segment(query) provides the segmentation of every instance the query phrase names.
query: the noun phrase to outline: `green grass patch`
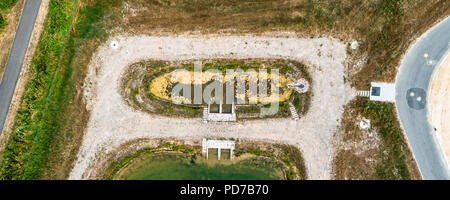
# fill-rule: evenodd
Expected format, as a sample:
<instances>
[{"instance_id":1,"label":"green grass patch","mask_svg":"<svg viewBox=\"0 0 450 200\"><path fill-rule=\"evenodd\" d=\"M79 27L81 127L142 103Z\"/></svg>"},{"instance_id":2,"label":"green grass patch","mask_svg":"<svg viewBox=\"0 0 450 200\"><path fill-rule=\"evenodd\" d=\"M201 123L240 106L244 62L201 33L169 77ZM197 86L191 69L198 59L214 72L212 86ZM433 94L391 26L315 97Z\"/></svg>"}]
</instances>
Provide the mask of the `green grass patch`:
<instances>
[{"instance_id":1,"label":"green grass patch","mask_svg":"<svg viewBox=\"0 0 450 200\"><path fill-rule=\"evenodd\" d=\"M7 24L2 15L0 13L0 35Z\"/></svg>"},{"instance_id":2,"label":"green grass patch","mask_svg":"<svg viewBox=\"0 0 450 200\"><path fill-rule=\"evenodd\" d=\"M17 0L1 0L0 3L0 11L2 11L6 12L14 6L17 2ZM2 12L0 12L0 35L5 27L6 27L7 23L4 18Z\"/></svg>"},{"instance_id":3,"label":"green grass patch","mask_svg":"<svg viewBox=\"0 0 450 200\"><path fill-rule=\"evenodd\" d=\"M7 10L13 7L17 2L17 0L1 0L0 3L0 10L3 11Z\"/></svg>"},{"instance_id":4,"label":"green grass patch","mask_svg":"<svg viewBox=\"0 0 450 200\"><path fill-rule=\"evenodd\" d=\"M56 134L60 132L66 109L74 94L74 83L72 79L74 70L72 63L80 38L92 37L92 31L97 34L104 31L99 26L101 19L98 14L98 6L106 7L115 3L104 0L98 1L93 5L88 5L78 16L79 1L65 1L51 0L49 6L49 10L36 52L31 65L31 77L25 88L25 93L19 108L8 144L4 152L0 170L0 179L36 179L40 177L41 170L45 170L46 162L49 158L49 149L54 145L53 140ZM76 20L78 24L72 25ZM75 15L80 17L75 20Z\"/></svg>"},{"instance_id":5,"label":"green grass patch","mask_svg":"<svg viewBox=\"0 0 450 200\"><path fill-rule=\"evenodd\" d=\"M67 83L70 72L66 67L70 60L65 56L70 56L70 51L66 51L66 43L68 43L68 36L71 26L72 18L76 5L74 1L51 1L45 27L39 42L39 45L32 63L31 70L32 77L26 86L26 91L21 103L21 107L17 113L14 128L3 156L0 172L2 179L31 179L35 178L42 163L46 155L53 133L57 132L59 125L58 115L60 110L66 102L64 87Z\"/></svg>"}]
</instances>

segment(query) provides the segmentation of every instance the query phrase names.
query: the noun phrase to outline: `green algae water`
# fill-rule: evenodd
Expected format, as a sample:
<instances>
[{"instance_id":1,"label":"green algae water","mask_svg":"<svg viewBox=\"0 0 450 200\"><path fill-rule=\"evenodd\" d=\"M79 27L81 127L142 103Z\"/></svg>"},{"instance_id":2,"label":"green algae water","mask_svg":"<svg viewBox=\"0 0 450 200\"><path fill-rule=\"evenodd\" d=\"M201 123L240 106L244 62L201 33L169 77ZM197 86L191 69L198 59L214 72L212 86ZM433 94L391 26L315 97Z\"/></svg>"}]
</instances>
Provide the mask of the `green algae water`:
<instances>
[{"instance_id":1,"label":"green algae water","mask_svg":"<svg viewBox=\"0 0 450 200\"><path fill-rule=\"evenodd\" d=\"M207 160L204 158L193 158L182 154L158 153L157 154L145 155L135 159L124 168L120 170L115 179L128 180L210 180L270 180L283 179L283 172L281 164L271 159L265 158L252 157L230 161Z\"/></svg>"}]
</instances>

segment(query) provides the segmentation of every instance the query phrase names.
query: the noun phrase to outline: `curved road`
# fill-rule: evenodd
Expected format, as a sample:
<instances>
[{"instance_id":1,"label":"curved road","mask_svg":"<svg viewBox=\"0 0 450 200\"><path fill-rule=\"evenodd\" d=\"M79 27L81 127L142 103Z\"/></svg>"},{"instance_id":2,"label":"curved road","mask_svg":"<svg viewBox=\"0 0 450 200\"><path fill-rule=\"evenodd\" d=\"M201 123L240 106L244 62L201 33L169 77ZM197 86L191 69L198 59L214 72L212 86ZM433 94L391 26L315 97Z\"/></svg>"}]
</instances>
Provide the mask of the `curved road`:
<instances>
[{"instance_id":1,"label":"curved road","mask_svg":"<svg viewBox=\"0 0 450 200\"><path fill-rule=\"evenodd\" d=\"M450 17L447 18L435 26L422 36L412 45L403 59L396 80L396 106L402 126L405 130L408 141L416 160L423 179L450 179L449 167L445 158L443 150L438 141L436 133L428 121L427 112L428 114L427 101L427 92L432 76L434 70L437 66L439 61L444 57L450 46Z\"/></svg>"},{"instance_id":2,"label":"curved road","mask_svg":"<svg viewBox=\"0 0 450 200\"><path fill-rule=\"evenodd\" d=\"M3 128L9 109L16 86L22 67L29 43L33 30L37 15L41 4L41 0L27 0L24 6L20 20L7 63L5 71L3 75L2 81L0 84L0 135L2 132Z\"/></svg>"}]
</instances>

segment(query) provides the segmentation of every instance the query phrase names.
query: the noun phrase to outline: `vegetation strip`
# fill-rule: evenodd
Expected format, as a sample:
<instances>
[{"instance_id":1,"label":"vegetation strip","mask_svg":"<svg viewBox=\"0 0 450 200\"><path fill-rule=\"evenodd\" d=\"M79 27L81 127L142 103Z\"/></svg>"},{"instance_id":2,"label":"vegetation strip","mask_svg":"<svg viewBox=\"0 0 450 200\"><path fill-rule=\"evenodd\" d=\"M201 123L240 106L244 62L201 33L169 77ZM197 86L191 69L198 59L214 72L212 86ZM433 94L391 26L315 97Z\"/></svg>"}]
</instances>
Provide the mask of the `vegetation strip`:
<instances>
[{"instance_id":1,"label":"vegetation strip","mask_svg":"<svg viewBox=\"0 0 450 200\"><path fill-rule=\"evenodd\" d=\"M103 12L96 12L95 7L111 3L105 0L96 2L96 4L85 7L79 14L80 1L64 1L52 0L49 5L49 10L34 58L31 67L31 77L25 88L25 93L16 117L12 133L8 141L8 145L2 155L2 161L0 171L0 179L34 179L41 178L49 165L50 154L58 144L54 144L54 137L58 135L64 125L65 113L70 101L75 94L74 89L74 69L72 65L76 50L82 39L93 36L92 32L96 24L103 16Z\"/></svg>"},{"instance_id":2,"label":"vegetation strip","mask_svg":"<svg viewBox=\"0 0 450 200\"><path fill-rule=\"evenodd\" d=\"M13 7L17 2L17 0L4 0L0 1L0 35L5 27L6 27L7 23L4 18L3 15L5 13Z\"/></svg>"},{"instance_id":3,"label":"vegetation strip","mask_svg":"<svg viewBox=\"0 0 450 200\"><path fill-rule=\"evenodd\" d=\"M67 102L64 89L69 79L70 72L66 68L70 60L70 54L64 54L64 49L68 47L69 34L76 5L76 1L50 1L48 17L31 67L31 78L26 87L26 91L22 101L21 106L17 114L12 134L3 156L0 173L2 179L31 179L36 178L39 168L47 155L47 151L52 135L58 130L59 112Z\"/></svg>"}]
</instances>

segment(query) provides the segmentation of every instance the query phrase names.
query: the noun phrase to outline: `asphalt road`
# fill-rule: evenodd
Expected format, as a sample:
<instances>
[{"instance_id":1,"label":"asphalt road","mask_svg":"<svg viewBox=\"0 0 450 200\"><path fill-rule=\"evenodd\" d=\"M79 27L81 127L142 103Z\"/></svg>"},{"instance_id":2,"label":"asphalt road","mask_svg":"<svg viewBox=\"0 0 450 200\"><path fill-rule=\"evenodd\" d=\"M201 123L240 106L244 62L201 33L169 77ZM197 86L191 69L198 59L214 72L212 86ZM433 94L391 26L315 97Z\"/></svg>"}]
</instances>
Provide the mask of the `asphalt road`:
<instances>
[{"instance_id":1,"label":"asphalt road","mask_svg":"<svg viewBox=\"0 0 450 200\"><path fill-rule=\"evenodd\" d=\"M41 0L27 0L24 7L13 43L2 80L0 84L0 135L4 125L8 113L11 102L16 86L22 67L34 26L41 3Z\"/></svg>"},{"instance_id":2,"label":"asphalt road","mask_svg":"<svg viewBox=\"0 0 450 200\"><path fill-rule=\"evenodd\" d=\"M427 115L428 110L426 97L433 72L437 66L439 61L441 60L448 50L450 45L450 16L423 35L410 47L401 64L396 80L396 105L402 126L405 130L408 141L416 160L423 179L450 179L449 167L444 156L444 152L437 139L437 134L434 129L429 123Z\"/></svg>"}]
</instances>

